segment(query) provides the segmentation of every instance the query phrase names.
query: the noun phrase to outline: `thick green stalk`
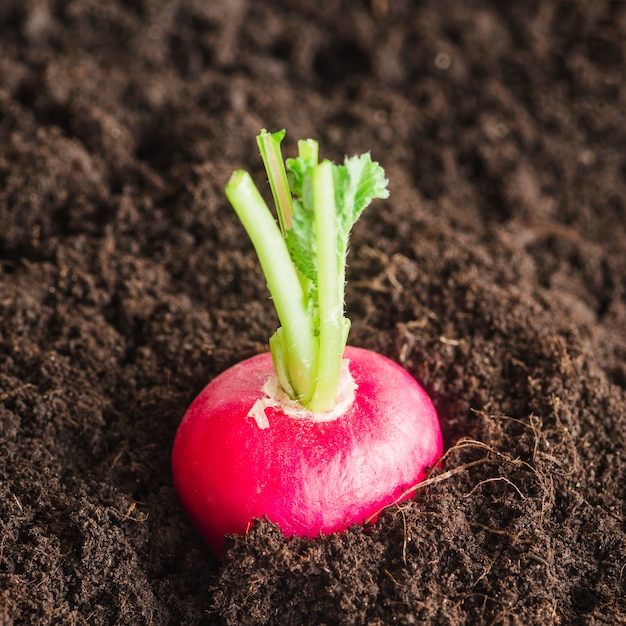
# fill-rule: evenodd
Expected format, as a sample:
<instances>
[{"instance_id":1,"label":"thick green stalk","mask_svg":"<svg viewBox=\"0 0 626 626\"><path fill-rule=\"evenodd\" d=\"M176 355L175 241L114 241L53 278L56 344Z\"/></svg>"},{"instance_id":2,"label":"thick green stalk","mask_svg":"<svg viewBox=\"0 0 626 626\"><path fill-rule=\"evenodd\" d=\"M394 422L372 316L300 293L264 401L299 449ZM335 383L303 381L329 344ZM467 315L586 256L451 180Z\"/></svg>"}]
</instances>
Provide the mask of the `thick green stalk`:
<instances>
[{"instance_id":1,"label":"thick green stalk","mask_svg":"<svg viewBox=\"0 0 626 626\"><path fill-rule=\"evenodd\" d=\"M226 194L250 238L260 261L275 308L282 327L282 340L290 383L298 399L305 403L309 400L313 392L318 364L318 349L313 332L312 323L306 311L305 300L297 273L293 265L283 237L270 211L247 171L238 170L234 172L226 187Z\"/></svg>"},{"instance_id":2,"label":"thick green stalk","mask_svg":"<svg viewBox=\"0 0 626 626\"><path fill-rule=\"evenodd\" d=\"M332 162L326 160L316 166L313 172L313 189L318 280L319 314L319 360L318 377L314 394L309 404L310 409L316 411L328 411L334 406L340 377L342 357L345 345L344 306L344 283L345 279L344 258L338 250L338 234Z\"/></svg>"}]
</instances>

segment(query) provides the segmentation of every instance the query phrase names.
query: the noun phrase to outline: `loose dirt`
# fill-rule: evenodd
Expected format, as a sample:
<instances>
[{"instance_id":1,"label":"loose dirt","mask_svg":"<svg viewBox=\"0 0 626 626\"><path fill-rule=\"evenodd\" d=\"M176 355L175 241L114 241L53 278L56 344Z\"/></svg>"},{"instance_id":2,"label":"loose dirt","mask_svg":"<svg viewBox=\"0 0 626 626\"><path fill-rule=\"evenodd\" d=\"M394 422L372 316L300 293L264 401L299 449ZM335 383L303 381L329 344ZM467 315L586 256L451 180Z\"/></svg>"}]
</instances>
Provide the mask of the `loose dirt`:
<instances>
[{"instance_id":1,"label":"loose dirt","mask_svg":"<svg viewBox=\"0 0 626 626\"><path fill-rule=\"evenodd\" d=\"M626 615L626 2L447 2L292 0L214 2L141 0L2 0L0 15L0 625L148 625L625 624ZM244 167L264 182L254 135L262 128L287 128L285 154L294 155L296 139L314 136L330 159L370 150L390 177L391 197L368 210L353 232L345 307L354 323L349 343L379 351L405 366L428 390L440 411L448 449L444 461L410 502L384 512L378 524L334 536L287 540L266 520L244 537L230 538L223 562L214 561L185 517L173 491L169 461L174 432L188 404L212 377L243 358L262 352L277 323L251 246L222 192L232 170Z\"/></svg>"}]
</instances>

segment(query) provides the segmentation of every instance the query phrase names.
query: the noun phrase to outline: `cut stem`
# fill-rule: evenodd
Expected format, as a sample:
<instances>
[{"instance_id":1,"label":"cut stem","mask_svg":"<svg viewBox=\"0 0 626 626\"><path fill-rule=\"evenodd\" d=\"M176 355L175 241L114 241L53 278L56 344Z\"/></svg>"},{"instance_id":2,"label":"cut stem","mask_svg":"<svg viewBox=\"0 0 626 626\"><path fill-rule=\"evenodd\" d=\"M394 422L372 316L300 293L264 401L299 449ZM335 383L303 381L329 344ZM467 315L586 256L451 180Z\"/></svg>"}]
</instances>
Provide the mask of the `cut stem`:
<instances>
[{"instance_id":1,"label":"cut stem","mask_svg":"<svg viewBox=\"0 0 626 626\"><path fill-rule=\"evenodd\" d=\"M290 382L296 397L303 403L307 403L313 394L318 364L318 350L313 331L312 322L307 313L304 303L305 299L296 270L293 265L283 237L269 209L248 173L242 170L234 171L226 187L226 195L240 219L257 253L279 319L283 330L278 340L283 344L283 357L286 363Z\"/></svg>"},{"instance_id":2,"label":"cut stem","mask_svg":"<svg viewBox=\"0 0 626 626\"><path fill-rule=\"evenodd\" d=\"M287 231L291 228L293 208L291 194L280 146L285 134L285 130L274 133L268 133L264 128L256 139L266 171L276 208L281 231L284 238Z\"/></svg>"},{"instance_id":3,"label":"cut stem","mask_svg":"<svg viewBox=\"0 0 626 626\"><path fill-rule=\"evenodd\" d=\"M338 234L332 162L325 160L313 169L313 197L317 251L317 258L319 310L319 364L317 384L309 408L314 411L326 411L332 409L335 402L340 377L342 356L345 345L345 330L343 312L344 284L344 261L338 248Z\"/></svg>"}]
</instances>

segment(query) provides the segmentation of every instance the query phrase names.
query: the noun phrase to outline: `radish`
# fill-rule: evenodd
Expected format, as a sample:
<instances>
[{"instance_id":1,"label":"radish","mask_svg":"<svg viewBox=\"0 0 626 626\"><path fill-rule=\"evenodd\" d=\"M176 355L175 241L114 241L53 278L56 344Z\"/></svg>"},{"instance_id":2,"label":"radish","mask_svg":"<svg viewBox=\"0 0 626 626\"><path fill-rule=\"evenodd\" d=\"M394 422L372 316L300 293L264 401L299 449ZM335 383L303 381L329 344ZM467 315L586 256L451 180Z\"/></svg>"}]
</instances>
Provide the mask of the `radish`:
<instances>
[{"instance_id":1,"label":"radish","mask_svg":"<svg viewBox=\"0 0 626 626\"><path fill-rule=\"evenodd\" d=\"M244 534L255 520L264 517L277 524L286 536L313 536L342 530L353 524L374 521L383 507L404 500L442 453L442 437L437 413L423 388L400 366L375 352L346 346L349 322L344 316L345 264L349 233L356 219L373 199L389 196L383 169L368 154L347 158L341 166L318 158L318 143L310 139L298 142L298 158L283 160L279 146L285 134L261 132L257 139L277 208L278 225L247 172L235 171L225 191L256 249L281 326L269 340L270 352L252 357L230 368L209 383L190 406L177 431L172 456L174 486L187 513L215 553L221 555L225 534Z\"/></svg>"}]
</instances>

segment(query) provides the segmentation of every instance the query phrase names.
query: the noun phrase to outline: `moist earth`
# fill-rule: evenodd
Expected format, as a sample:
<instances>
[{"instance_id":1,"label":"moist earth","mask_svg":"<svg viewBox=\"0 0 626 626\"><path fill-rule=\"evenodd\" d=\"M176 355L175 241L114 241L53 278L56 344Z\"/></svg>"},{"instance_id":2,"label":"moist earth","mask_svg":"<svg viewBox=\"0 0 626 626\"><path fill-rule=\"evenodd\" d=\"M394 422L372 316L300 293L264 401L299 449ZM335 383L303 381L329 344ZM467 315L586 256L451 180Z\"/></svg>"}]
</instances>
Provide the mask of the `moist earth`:
<instances>
[{"instance_id":1,"label":"moist earth","mask_svg":"<svg viewBox=\"0 0 626 626\"><path fill-rule=\"evenodd\" d=\"M147 625L626 624L626 2L278 0L221 2L141 0L2 0L0 7L0 625ZM229 538L223 561L216 562L188 521L171 486L170 457L174 434L187 406L208 381L232 364L265 350L277 323L253 249L223 195L231 171L245 167L261 185L265 179L254 139L259 130L286 128L285 155L294 155L298 138L318 138L323 155L335 160L368 150L386 168L392 195L370 207L352 233L345 309L352 320L351 344L380 352L404 366L430 393L441 417L448 452L410 502L388 509L374 526L356 526L341 534L288 540L269 522L261 519L246 536Z\"/></svg>"}]
</instances>

